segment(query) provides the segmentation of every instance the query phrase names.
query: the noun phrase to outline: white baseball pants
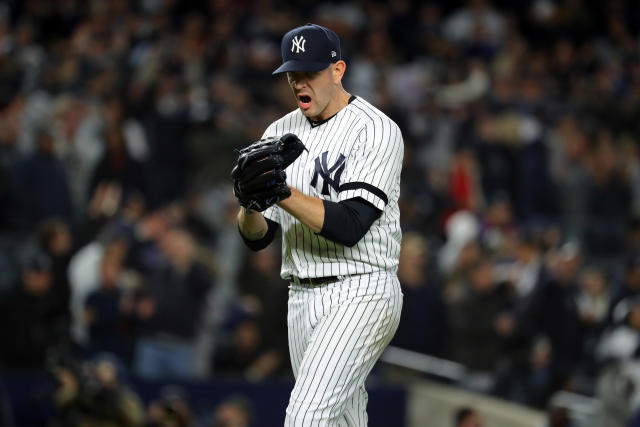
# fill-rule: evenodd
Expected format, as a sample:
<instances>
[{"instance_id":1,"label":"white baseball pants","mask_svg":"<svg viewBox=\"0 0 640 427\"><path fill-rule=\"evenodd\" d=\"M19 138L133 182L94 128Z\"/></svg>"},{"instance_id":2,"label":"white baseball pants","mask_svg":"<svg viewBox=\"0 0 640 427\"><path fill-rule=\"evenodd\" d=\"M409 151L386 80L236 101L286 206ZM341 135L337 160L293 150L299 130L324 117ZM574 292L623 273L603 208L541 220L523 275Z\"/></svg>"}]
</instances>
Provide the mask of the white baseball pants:
<instances>
[{"instance_id":1,"label":"white baseball pants","mask_svg":"<svg viewBox=\"0 0 640 427\"><path fill-rule=\"evenodd\" d=\"M366 407L368 398L364 385L366 378L381 354L392 338L398 326L402 304L402 294L397 276L387 272L347 276L343 280L318 286L300 283L291 283L289 290L288 315L288 332L291 362L296 380L286 412L285 426L298 427L335 426L350 426L363 427L367 425Z\"/></svg>"}]
</instances>

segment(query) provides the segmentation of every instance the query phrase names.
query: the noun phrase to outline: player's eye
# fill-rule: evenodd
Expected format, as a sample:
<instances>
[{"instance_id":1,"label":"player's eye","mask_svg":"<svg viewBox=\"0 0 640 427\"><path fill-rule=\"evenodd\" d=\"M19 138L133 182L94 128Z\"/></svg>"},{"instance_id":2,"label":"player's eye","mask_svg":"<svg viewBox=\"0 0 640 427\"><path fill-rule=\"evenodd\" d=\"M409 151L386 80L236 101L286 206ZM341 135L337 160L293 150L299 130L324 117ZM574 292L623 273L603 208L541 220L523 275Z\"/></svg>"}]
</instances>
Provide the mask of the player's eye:
<instances>
[{"instance_id":1,"label":"player's eye","mask_svg":"<svg viewBox=\"0 0 640 427\"><path fill-rule=\"evenodd\" d=\"M287 72L287 78L290 85L293 85L295 83L296 79L296 78L294 74L295 73Z\"/></svg>"},{"instance_id":2,"label":"player's eye","mask_svg":"<svg viewBox=\"0 0 640 427\"><path fill-rule=\"evenodd\" d=\"M287 75L288 81L292 86L295 82L299 82L303 80L312 80L316 78L320 73L319 71L315 71L313 72L288 72Z\"/></svg>"}]
</instances>

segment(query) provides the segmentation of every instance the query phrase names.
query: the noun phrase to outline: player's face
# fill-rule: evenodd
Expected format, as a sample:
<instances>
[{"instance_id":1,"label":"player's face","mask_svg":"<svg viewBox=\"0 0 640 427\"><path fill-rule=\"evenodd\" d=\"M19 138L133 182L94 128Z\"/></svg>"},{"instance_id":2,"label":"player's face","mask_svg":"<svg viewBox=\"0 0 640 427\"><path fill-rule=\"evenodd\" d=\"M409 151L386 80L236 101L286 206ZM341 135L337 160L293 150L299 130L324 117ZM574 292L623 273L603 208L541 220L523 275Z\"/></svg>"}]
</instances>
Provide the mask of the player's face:
<instances>
[{"instance_id":1,"label":"player's face","mask_svg":"<svg viewBox=\"0 0 640 427\"><path fill-rule=\"evenodd\" d=\"M336 113L331 109L331 105L336 88L331 67L328 68L317 72L288 72L287 77L300 109L303 114L313 120L318 121L326 119Z\"/></svg>"}]
</instances>

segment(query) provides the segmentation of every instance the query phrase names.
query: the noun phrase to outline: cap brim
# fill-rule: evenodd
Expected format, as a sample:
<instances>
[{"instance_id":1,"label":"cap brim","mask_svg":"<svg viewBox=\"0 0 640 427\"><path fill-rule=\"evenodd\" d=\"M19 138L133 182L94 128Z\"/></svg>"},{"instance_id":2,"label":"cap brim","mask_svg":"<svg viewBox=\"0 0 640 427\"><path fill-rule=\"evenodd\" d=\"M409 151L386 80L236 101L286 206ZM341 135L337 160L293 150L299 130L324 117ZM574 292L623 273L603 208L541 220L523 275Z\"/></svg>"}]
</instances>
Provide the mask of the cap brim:
<instances>
[{"instance_id":1,"label":"cap brim","mask_svg":"<svg viewBox=\"0 0 640 427\"><path fill-rule=\"evenodd\" d=\"M287 72L305 72L320 71L325 69L331 64L328 62L310 62L294 60L289 60L284 63L279 67L272 73L274 75Z\"/></svg>"}]
</instances>

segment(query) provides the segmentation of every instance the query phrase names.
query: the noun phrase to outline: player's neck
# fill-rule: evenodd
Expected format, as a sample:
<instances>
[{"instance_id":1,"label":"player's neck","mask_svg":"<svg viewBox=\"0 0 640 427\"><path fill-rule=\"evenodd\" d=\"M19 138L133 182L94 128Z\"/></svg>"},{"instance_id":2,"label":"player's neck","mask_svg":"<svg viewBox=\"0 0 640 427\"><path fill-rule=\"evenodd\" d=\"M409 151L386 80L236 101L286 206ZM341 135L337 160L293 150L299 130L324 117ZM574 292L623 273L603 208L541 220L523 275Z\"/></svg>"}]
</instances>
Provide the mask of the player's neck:
<instances>
[{"instance_id":1,"label":"player's neck","mask_svg":"<svg viewBox=\"0 0 640 427\"><path fill-rule=\"evenodd\" d=\"M340 87L337 94L327 106L323 112L317 117L311 118L311 120L316 121L322 121L334 116L335 115L349 104L349 100L351 96L344 88Z\"/></svg>"}]
</instances>

